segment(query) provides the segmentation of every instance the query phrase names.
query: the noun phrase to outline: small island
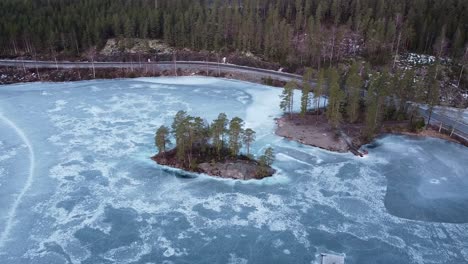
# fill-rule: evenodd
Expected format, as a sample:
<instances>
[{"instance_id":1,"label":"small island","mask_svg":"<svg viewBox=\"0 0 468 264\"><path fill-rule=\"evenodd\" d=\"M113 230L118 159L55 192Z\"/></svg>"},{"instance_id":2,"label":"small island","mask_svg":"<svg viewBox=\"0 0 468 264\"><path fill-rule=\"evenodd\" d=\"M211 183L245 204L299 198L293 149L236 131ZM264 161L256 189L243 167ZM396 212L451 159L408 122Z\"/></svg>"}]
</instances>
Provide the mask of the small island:
<instances>
[{"instance_id":1,"label":"small island","mask_svg":"<svg viewBox=\"0 0 468 264\"><path fill-rule=\"evenodd\" d=\"M274 153L271 147L266 148L263 155L256 159L250 152L251 145L255 140L255 131L249 128L244 129L244 123L241 118L235 117L230 120L227 118L226 114L222 113L210 124L200 117L189 116L186 111L179 111L176 115L170 129L163 125L158 128L155 135L155 145L159 152L151 158L158 164L193 172L206 174L211 176L244 180L253 179L260 179L271 176L276 172L271 166L274 160ZM175 146L167 151L166 146L171 144L171 135L175 142ZM242 148L246 149L246 154L240 152Z\"/></svg>"}]
</instances>

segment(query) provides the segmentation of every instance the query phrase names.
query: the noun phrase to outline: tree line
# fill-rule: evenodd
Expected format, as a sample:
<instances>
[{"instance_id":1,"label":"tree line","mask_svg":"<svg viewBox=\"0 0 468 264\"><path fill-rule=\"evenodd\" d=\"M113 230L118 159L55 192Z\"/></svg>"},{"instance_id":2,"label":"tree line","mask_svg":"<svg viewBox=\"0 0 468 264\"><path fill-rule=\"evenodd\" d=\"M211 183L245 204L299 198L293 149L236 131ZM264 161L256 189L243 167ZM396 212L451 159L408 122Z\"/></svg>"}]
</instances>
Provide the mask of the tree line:
<instances>
[{"instance_id":1,"label":"tree line","mask_svg":"<svg viewBox=\"0 0 468 264\"><path fill-rule=\"evenodd\" d=\"M175 116L172 124L170 128L163 125L158 128L155 135L155 145L160 153L164 155L167 151L166 147L171 143L171 135L175 142L175 146L176 158L179 163L190 169L195 169L199 163L211 158L214 160L224 160L229 157L236 158L242 155L241 150L244 147L246 151L245 157L249 159L253 157L250 152L251 147L255 139L256 132L250 128L244 128L244 122L240 117L235 117L229 120L226 114L220 113L216 119L210 124L200 117L188 115L186 111L179 111ZM267 148L264 153L258 160L261 168L269 166L272 164L274 157L273 148Z\"/></svg>"},{"instance_id":2,"label":"tree line","mask_svg":"<svg viewBox=\"0 0 468 264\"><path fill-rule=\"evenodd\" d=\"M83 0L1 0L0 5L0 51L3 56L13 56L25 52L29 54L63 52L76 55L93 46L101 47L107 39L117 37L162 39L173 47L224 52L233 51L248 51L290 67L307 65L319 68L350 56L363 55L370 61L377 63L388 62L392 55L408 50L420 53L429 53L457 58L463 55L467 41L468 23L468 1L464 0L249 0Z\"/></svg>"},{"instance_id":3,"label":"tree line","mask_svg":"<svg viewBox=\"0 0 468 264\"><path fill-rule=\"evenodd\" d=\"M281 95L280 108L291 117L293 113L294 89L302 88L300 113L303 117L313 106L317 119L321 113L320 109L326 105L319 105L325 95L329 101L326 107L326 116L332 128L337 129L342 122L351 123L365 123L365 137L372 138L381 128L384 121L401 121L409 119L411 124L418 115L417 108L411 103L420 103L427 104L429 112L427 125L429 124L434 107L440 103L440 82L438 78L438 62L430 66L424 76L417 75L414 70L408 70L398 69L393 71L388 68L383 68L378 71L371 69L367 64L354 61L350 67L341 73L334 67L319 70L316 86L311 90L310 69L306 69L301 85L292 80L286 84Z\"/></svg>"}]
</instances>

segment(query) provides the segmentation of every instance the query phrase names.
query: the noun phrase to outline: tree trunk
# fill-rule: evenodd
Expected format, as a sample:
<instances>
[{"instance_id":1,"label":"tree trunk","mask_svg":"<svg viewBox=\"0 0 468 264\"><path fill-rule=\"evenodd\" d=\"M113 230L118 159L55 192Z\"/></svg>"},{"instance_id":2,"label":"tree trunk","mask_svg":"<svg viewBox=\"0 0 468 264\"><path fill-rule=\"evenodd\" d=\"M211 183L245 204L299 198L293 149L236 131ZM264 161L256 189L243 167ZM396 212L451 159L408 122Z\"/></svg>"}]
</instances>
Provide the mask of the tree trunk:
<instances>
[{"instance_id":1,"label":"tree trunk","mask_svg":"<svg viewBox=\"0 0 468 264\"><path fill-rule=\"evenodd\" d=\"M379 109L381 107L379 103L377 103L375 115L374 122L374 131L372 132L375 132L375 128L376 129L378 125L377 125L378 123ZM377 100L379 100L378 98Z\"/></svg>"},{"instance_id":2,"label":"tree trunk","mask_svg":"<svg viewBox=\"0 0 468 264\"><path fill-rule=\"evenodd\" d=\"M36 61L35 64L36 72L38 76L39 79L41 79L40 76L38 69L37 60L36 54L34 51L34 61Z\"/></svg>"},{"instance_id":3,"label":"tree trunk","mask_svg":"<svg viewBox=\"0 0 468 264\"><path fill-rule=\"evenodd\" d=\"M31 53L29 52L29 48L27 40L25 38L23 39L24 45L24 47L27 53Z\"/></svg>"},{"instance_id":4,"label":"tree trunk","mask_svg":"<svg viewBox=\"0 0 468 264\"><path fill-rule=\"evenodd\" d=\"M429 127L432 114L433 110L433 106L431 106L429 110L429 115L428 120L426 125L426 129L428 129L428 127Z\"/></svg>"},{"instance_id":5,"label":"tree trunk","mask_svg":"<svg viewBox=\"0 0 468 264\"><path fill-rule=\"evenodd\" d=\"M17 49L16 44L14 40L12 40L13 45L15 54L16 56L18 52L17 53Z\"/></svg>"},{"instance_id":6,"label":"tree trunk","mask_svg":"<svg viewBox=\"0 0 468 264\"><path fill-rule=\"evenodd\" d=\"M333 35L332 40L331 52L330 59L330 67L331 67L334 53L334 49L336 34L336 30L335 26L333 26L332 35Z\"/></svg>"},{"instance_id":7,"label":"tree trunk","mask_svg":"<svg viewBox=\"0 0 468 264\"><path fill-rule=\"evenodd\" d=\"M317 106L316 113L317 111L316 116L316 123L318 123L320 110L320 98L319 96L317 102Z\"/></svg>"},{"instance_id":8,"label":"tree trunk","mask_svg":"<svg viewBox=\"0 0 468 264\"><path fill-rule=\"evenodd\" d=\"M466 65L462 65L461 71L460 74L458 81L457 87L459 88L460 86L461 79L463 75L464 67Z\"/></svg>"},{"instance_id":9,"label":"tree trunk","mask_svg":"<svg viewBox=\"0 0 468 264\"><path fill-rule=\"evenodd\" d=\"M218 78L221 74L220 73L220 67L219 63L220 65L219 54L217 54L217 62L218 74Z\"/></svg>"},{"instance_id":10,"label":"tree trunk","mask_svg":"<svg viewBox=\"0 0 468 264\"><path fill-rule=\"evenodd\" d=\"M174 64L174 73L176 77L177 75L177 67L176 58L175 54L173 58Z\"/></svg>"},{"instance_id":11,"label":"tree trunk","mask_svg":"<svg viewBox=\"0 0 468 264\"><path fill-rule=\"evenodd\" d=\"M94 58L92 62L93 73L93 77L95 80L96 76L95 71Z\"/></svg>"},{"instance_id":12,"label":"tree trunk","mask_svg":"<svg viewBox=\"0 0 468 264\"><path fill-rule=\"evenodd\" d=\"M291 94L291 99L290 104L289 108L290 106L290 112L289 110L290 114L290 118L292 118L293 105L294 101L294 89Z\"/></svg>"},{"instance_id":13,"label":"tree trunk","mask_svg":"<svg viewBox=\"0 0 468 264\"><path fill-rule=\"evenodd\" d=\"M76 33L74 33L75 46L77 51L77 54L81 53L79 51L79 47L76 35Z\"/></svg>"},{"instance_id":14,"label":"tree trunk","mask_svg":"<svg viewBox=\"0 0 468 264\"><path fill-rule=\"evenodd\" d=\"M398 55L400 42L401 40L401 31L398 36L397 44L395 54L394 62L393 63L393 67L392 67L394 70L396 62Z\"/></svg>"},{"instance_id":15,"label":"tree trunk","mask_svg":"<svg viewBox=\"0 0 468 264\"><path fill-rule=\"evenodd\" d=\"M38 67L37 63L35 64L36 68L36 72L38 76L39 79L41 79L40 76L38 69Z\"/></svg>"}]
</instances>

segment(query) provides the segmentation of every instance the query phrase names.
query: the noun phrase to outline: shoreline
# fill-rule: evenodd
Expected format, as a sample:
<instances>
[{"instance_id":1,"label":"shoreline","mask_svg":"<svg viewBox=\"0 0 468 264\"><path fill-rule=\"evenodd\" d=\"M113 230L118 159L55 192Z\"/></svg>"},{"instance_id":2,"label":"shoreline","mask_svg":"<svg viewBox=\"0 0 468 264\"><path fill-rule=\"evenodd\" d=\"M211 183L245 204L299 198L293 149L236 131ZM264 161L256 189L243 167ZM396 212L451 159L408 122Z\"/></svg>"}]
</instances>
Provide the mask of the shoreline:
<instances>
[{"instance_id":1,"label":"shoreline","mask_svg":"<svg viewBox=\"0 0 468 264\"><path fill-rule=\"evenodd\" d=\"M311 113L307 113L305 119L294 112L292 120L285 116L275 118L276 124L275 134L298 143L340 153L352 152L357 155L363 155L358 151L362 146L370 143L373 139L387 134L437 138L467 146L468 142L461 138L451 137L446 134L438 132L438 127L431 125L429 130L424 129L419 132L412 132L402 126L408 122L390 123L390 127L385 123L380 131L370 140L362 140L363 124L345 124L340 131L351 139L351 148L341 134L331 129L323 115L319 116L318 120L310 120L316 117ZM0 85L21 84L33 82L69 82L91 80L106 80L127 78L131 79L143 77L183 77L194 76L222 78L243 81L278 87L284 86L285 82L275 79L257 76L253 73L231 72L227 73L222 71L195 69L177 69L177 74L172 70L164 70L150 71L136 68L131 70L124 68L96 68L94 73L91 68L62 68L58 69L48 68L27 68L23 69L18 67L0 66ZM290 122L296 122L292 126Z\"/></svg>"},{"instance_id":2,"label":"shoreline","mask_svg":"<svg viewBox=\"0 0 468 264\"><path fill-rule=\"evenodd\" d=\"M178 161L176 157L176 150L175 148L168 151L159 153L149 158L159 165L174 169L178 169L187 173L204 174L212 177L239 180L261 180L261 179L273 176L277 171L267 164L262 166L260 162L247 156L241 155L234 157L224 156L217 160L209 155L201 157L199 152L195 151L194 159L201 159L192 167Z\"/></svg>"},{"instance_id":3,"label":"shoreline","mask_svg":"<svg viewBox=\"0 0 468 264\"><path fill-rule=\"evenodd\" d=\"M362 124L346 124L341 127L339 131L333 129L328 123L325 116L322 114L318 116L308 113L303 117L296 113L291 118L286 115L275 119L277 125L275 130L275 134L289 140L295 141L301 144L315 147L334 152L341 153L351 152L357 156L362 156L367 154L366 150L362 151L362 147L370 143L380 137L387 135L402 135L423 138L436 138L466 146L468 146L468 143L438 132L433 126L418 132L410 132L407 127L408 121L398 122L384 122L381 130L374 136L367 140L362 138L364 127Z\"/></svg>"},{"instance_id":4,"label":"shoreline","mask_svg":"<svg viewBox=\"0 0 468 264\"><path fill-rule=\"evenodd\" d=\"M281 87L285 85L285 81L272 78L267 78L259 76L254 73L236 72L228 72L211 70L195 69L184 69L178 68L176 73L172 70L157 70L151 71L143 69L109 68L96 68L94 73L92 68L62 68L58 69L48 68L38 68L40 69L28 68L22 69L22 68L6 66L0 66L0 85L18 84L22 83L39 82L67 82L91 80L103 80L127 78L155 77L171 77L194 76L210 77L223 78L244 81L277 87Z\"/></svg>"}]
</instances>

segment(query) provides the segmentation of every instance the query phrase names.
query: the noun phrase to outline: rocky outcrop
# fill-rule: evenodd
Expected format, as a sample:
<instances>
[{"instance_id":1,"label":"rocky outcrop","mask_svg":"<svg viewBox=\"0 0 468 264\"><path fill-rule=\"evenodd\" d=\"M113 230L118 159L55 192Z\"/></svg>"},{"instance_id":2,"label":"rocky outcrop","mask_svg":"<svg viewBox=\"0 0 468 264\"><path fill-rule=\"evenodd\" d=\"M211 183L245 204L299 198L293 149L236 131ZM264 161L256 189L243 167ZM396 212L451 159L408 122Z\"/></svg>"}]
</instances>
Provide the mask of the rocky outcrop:
<instances>
[{"instance_id":1,"label":"rocky outcrop","mask_svg":"<svg viewBox=\"0 0 468 264\"><path fill-rule=\"evenodd\" d=\"M209 175L214 176L225 178L229 178L245 180L252 179L260 179L266 177L272 176L276 171L270 167L262 168L256 162L250 161L240 160L238 161L232 161L209 163L202 163L197 166L201 171L201 172Z\"/></svg>"},{"instance_id":2,"label":"rocky outcrop","mask_svg":"<svg viewBox=\"0 0 468 264\"><path fill-rule=\"evenodd\" d=\"M164 153L160 153L150 158L158 164L197 173L201 173L216 177L244 180L255 179L260 179L271 176L276 172L274 169L269 166L262 166L255 160L245 156L231 157L225 157L224 159L215 161L215 158L210 156L197 156L198 163L192 167L188 167L184 164L179 162L176 157L176 149L172 149Z\"/></svg>"},{"instance_id":3,"label":"rocky outcrop","mask_svg":"<svg viewBox=\"0 0 468 264\"><path fill-rule=\"evenodd\" d=\"M155 53L160 54L170 54L174 51L170 46L164 43L160 40L152 39L124 38L116 38L114 39L108 39L105 46L100 52L101 56L102 55L108 56L118 54L148 54L146 53L153 54Z\"/></svg>"}]
</instances>

